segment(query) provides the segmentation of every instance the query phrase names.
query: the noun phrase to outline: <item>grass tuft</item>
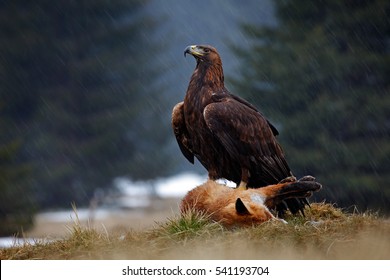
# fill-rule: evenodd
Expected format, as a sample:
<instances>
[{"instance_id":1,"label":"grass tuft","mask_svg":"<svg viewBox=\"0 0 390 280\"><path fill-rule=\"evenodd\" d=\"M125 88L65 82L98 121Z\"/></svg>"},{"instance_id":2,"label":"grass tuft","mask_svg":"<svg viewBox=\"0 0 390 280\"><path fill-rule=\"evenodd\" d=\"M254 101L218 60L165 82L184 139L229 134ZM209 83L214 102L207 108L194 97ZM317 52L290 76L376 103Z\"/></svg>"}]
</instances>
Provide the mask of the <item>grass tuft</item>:
<instances>
[{"instance_id":1,"label":"grass tuft","mask_svg":"<svg viewBox=\"0 0 390 280\"><path fill-rule=\"evenodd\" d=\"M172 238L178 240L197 237L206 236L210 236L222 231L223 231L223 227L218 223L210 221L209 215L192 211L189 211L184 214L173 218L168 218L166 223L161 224L156 228L155 232L157 236Z\"/></svg>"}]
</instances>

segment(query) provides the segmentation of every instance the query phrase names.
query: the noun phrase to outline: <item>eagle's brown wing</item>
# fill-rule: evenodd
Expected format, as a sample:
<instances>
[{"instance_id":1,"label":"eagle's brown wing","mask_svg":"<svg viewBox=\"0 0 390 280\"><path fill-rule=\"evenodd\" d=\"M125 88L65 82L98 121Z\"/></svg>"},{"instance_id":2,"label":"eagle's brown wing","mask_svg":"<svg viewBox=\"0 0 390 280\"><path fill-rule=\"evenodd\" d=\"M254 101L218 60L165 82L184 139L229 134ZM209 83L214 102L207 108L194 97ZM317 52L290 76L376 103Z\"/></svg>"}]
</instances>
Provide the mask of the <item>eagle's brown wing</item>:
<instances>
[{"instance_id":1,"label":"eagle's brown wing","mask_svg":"<svg viewBox=\"0 0 390 280\"><path fill-rule=\"evenodd\" d=\"M274 130L269 124L266 118L259 112L236 99L229 97L224 97L213 103L207 105L204 111L204 118L207 125L211 131L221 143L234 160L245 164L250 168L252 183L261 185L274 184L291 175L290 170L285 160L283 152L274 135Z\"/></svg>"},{"instance_id":2,"label":"eagle's brown wing","mask_svg":"<svg viewBox=\"0 0 390 280\"><path fill-rule=\"evenodd\" d=\"M244 99L241 98L232 94L228 93L226 93L229 97L235 100L240 103L245 104L243 105L247 106L253 110L261 114L257 109L256 107L255 107L250 103ZM279 133L277 129L267 120L266 120L274 135L275 136L279 135ZM218 97L214 97L215 100L218 100Z\"/></svg>"},{"instance_id":3,"label":"eagle's brown wing","mask_svg":"<svg viewBox=\"0 0 390 280\"><path fill-rule=\"evenodd\" d=\"M183 102L179 102L181 103L176 104L172 112L172 126L177 142L182 153L189 162L194 163L194 155L192 151L192 146L190 138L186 127L185 122L183 107Z\"/></svg>"}]
</instances>

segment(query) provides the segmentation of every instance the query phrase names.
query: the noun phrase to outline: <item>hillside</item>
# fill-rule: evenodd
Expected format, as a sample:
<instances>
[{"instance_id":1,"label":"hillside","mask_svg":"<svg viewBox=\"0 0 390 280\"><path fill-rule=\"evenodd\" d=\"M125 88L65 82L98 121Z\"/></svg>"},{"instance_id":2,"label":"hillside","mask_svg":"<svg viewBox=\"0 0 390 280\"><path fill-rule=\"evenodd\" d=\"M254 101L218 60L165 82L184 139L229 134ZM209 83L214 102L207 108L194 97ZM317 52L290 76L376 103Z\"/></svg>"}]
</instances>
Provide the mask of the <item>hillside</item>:
<instances>
[{"instance_id":1,"label":"hillside","mask_svg":"<svg viewBox=\"0 0 390 280\"><path fill-rule=\"evenodd\" d=\"M153 228L142 230L123 229L115 231L105 231L104 227L96 228L80 225L77 220L64 238L47 243L42 242L4 249L0 250L0 259L153 259L390 259L390 222L379 217L372 213L346 213L330 204L314 203L311 208L306 210L306 217L287 217L288 225L275 221L265 223L256 227L227 230L217 223L208 221L206 217L193 214L183 217L178 215L168 218L163 222L157 223Z\"/></svg>"}]
</instances>

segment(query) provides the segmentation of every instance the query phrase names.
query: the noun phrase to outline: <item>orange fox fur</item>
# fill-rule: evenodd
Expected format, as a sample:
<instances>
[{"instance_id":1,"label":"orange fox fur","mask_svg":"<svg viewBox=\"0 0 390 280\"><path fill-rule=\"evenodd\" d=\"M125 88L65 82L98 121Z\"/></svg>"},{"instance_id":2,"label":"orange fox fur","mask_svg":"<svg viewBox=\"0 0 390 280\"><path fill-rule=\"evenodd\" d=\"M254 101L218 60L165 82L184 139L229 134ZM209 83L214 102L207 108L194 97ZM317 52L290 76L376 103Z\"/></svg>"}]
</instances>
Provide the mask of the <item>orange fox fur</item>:
<instances>
[{"instance_id":1,"label":"orange fox fur","mask_svg":"<svg viewBox=\"0 0 390 280\"><path fill-rule=\"evenodd\" d=\"M298 181L281 183L261 188L244 190L237 188L235 189L222 185L210 180L187 193L181 203L180 208L182 213L189 211L201 212L209 215L212 220L217 221L227 227L242 226L248 226L262 223L271 219L276 219L270 210L284 199L296 197L307 197L311 195L313 191L318 191L322 186L318 183L314 182L314 178L307 181Z\"/></svg>"}]
</instances>

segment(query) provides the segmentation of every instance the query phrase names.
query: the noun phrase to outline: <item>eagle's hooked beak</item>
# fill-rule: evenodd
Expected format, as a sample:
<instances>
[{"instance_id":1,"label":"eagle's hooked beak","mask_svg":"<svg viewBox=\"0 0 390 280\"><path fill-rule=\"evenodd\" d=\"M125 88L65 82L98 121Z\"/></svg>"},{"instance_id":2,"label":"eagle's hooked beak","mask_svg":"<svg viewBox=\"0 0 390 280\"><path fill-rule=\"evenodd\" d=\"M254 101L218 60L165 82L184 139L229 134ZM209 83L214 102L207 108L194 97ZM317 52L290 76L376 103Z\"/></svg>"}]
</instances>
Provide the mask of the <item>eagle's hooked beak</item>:
<instances>
[{"instance_id":1,"label":"eagle's hooked beak","mask_svg":"<svg viewBox=\"0 0 390 280\"><path fill-rule=\"evenodd\" d=\"M184 57L185 55L185 58L187 53L193 55L195 57L202 57L204 54L201 48L200 48L196 45L189 45L191 46L187 46L184 51Z\"/></svg>"}]
</instances>

